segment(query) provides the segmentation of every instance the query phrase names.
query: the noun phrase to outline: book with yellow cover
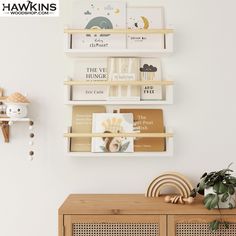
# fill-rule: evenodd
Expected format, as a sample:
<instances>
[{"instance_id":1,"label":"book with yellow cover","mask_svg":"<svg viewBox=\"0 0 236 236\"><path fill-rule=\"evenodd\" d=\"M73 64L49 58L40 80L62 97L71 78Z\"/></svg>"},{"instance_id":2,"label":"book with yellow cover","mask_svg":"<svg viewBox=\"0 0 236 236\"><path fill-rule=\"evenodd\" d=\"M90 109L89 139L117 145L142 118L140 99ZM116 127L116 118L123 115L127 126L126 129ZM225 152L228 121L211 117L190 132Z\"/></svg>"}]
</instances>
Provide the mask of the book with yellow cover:
<instances>
[{"instance_id":1,"label":"book with yellow cover","mask_svg":"<svg viewBox=\"0 0 236 236\"><path fill-rule=\"evenodd\" d=\"M164 129L163 110L161 109L130 109L126 108L128 109L120 109L120 113L133 113L134 123L134 128L142 133L165 133ZM151 152L155 151L157 152L161 152L165 151L165 138L136 138L134 141L134 151L137 152L145 151L146 152Z\"/></svg>"},{"instance_id":2,"label":"book with yellow cover","mask_svg":"<svg viewBox=\"0 0 236 236\"><path fill-rule=\"evenodd\" d=\"M72 132L75 133L92 133L92 117L93 113L102 113L106 112L106 108L103 106L73 106L72 119ZM71 152L90 152L91 150L91 138L83 138L77 137L79 138L71 138Z\"/></svg>"}]
</instances>

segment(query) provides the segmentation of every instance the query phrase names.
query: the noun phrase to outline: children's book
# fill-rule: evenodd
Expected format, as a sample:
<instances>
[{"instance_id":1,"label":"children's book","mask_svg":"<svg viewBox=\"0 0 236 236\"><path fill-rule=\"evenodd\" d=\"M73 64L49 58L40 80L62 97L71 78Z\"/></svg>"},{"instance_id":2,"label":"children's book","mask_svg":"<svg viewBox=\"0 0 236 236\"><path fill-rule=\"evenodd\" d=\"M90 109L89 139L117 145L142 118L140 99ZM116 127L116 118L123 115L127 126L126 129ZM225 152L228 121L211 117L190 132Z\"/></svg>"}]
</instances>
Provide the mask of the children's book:
<instances>
[{"instance_id":1,"label":"children's book","mask_svg":"<svg viewBox=\"0 0 236 236\"><path fill-rule=\"evenodd\" d=\"M128 109L120 109L120 113L131 113L133 114L134 122L134 128L135 130L140 132L141 133L165 133L164 129L163 112L161 109L130 109L126 108ZM155 151L157 152L161 152L165 151L165 138L136 138L134 141L134 151L137 152L151 152Z\"/></svg>"},{"instance_id":2,"label":"children's book","mask_svg":"<svg viewBox=\"0 0 236 236\"><path fill-rule=\"evenodd\" d=\"M76 59L74 62L74 74L73 79L77 80L86 81L90 81L92 85L93 80L94 81L106 81L107 79L107 59L105 58L83 58L81 59ZM95 85L97 86L91 85L92 86L86 85L81 85L77 86L72 86L72 100L106 100L108 95L107 90L108 92L108 89L106 85Z\"/></svg>"},{"instance_id":3,"label":"children's book","mask_svg":"<svg viewBox=\"0 0 236 236\"><path fill-rule=\"evenodd\" d=\"M126 29L126 3L121 1L88 1L83 0L81 1L73 1L73 11L72 15L73 19L72 26L73 28L82 29ZM92 33L85 34L72 34L72 49L82 49L103 50L115 48L116 49L122 49L126 48L126 35L124 34Z\"/></svg>"},{"instance_id":4,"label":"children's book","mask_svg":"<svg viewBox=\"0 0 236 236\"><path fill-rule=\"evenodd\" d=\"M164 28L165 24L164 23L164 8L162 7L128 7L127 10L127 28L135 30L140 29L148 30L149 29L159 29ZM127 37L127 48L132 49L137 49L142 48L147 49L158 50L163 49L164 45L164 35L162 34L158 34L154 33L156 34L128 34Z\"/></svg>"},{"instance_id":5,"label":"children's book","mask_svg":"<svg viewBox=\"0 0 236 236\"><path fill-rule=\"evenodd\" d=\"M122 82L131 81L138 81L140 78L140 71L139 73L140 65L140 59L138 58L119 58L115 57L117 58L108 58L108 79L111 81L124 81ZM123 85L125 86L118 85L120 86L110 86L109 94L108 99L111 100L140 100L140 88L139 86Z\"/></svg>"},{"instance_id":6,"label":"children's book","mask_svg":"<svg viewBox=\"0 0 236 236\"><path fill-rule=\"evenodd\" d=\"M159 59L157 58L143 58L141 59L140 70L140 76L142 81L151 81L162 80L161 63ZM141 86L141 100L161 100L162 98L162 86L160 85L150 85Z\"/></svg>"},{"instance_id":7,"label":"children's book","mask_svg":"<svg viewBox=\"0 0 236 236\"><path fill-rule=\"evenodd\" d=\"M103 113L106 112L106 108L103 106L73 106L72 117L72 133L92 133L92 116L93 112L99 113ZM82 138L79 137L75 138L71 138L71 152L91 152L91 138Z\"/></svg>"},{"instance_id":8,"label":"children's book","mask_svg":"<svg viewBox=\"0 0 236 236\"><path fill-rule=\"evenodd\" d=\"M133 131L133 114L123 114L103 113L105 114L94 113L93 116L92 129L93 133L113 133L117 134L122 133L132 133ZM92 152L106 152L104 153L111 152L115 153L120 152L134 152L133 139L132 137L95 137L93 138L92 139Z\"/></svg>"}]
</instances>

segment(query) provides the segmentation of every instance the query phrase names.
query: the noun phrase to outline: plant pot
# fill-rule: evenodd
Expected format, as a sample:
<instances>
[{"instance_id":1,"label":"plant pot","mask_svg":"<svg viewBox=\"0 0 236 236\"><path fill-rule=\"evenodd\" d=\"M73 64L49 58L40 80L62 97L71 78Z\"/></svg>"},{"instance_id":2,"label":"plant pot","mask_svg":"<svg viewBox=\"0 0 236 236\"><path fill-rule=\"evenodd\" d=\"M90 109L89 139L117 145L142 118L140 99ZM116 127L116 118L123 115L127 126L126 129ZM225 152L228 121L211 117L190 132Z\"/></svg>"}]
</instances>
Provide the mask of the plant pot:
<instances>
[{"instance_id":1,"label":"plant pot","mask_svg":"<svg viewBox=\"0 0 236 236\"><path fill-rule=\"evenodd\" d=\"M225 202L221 202L221 197L222 199L223 194L219 194L218 196L219 196L219 208L223 209L228 208L229 208L229 204L230 202L235 209L236 203L236 189L235 187L235 192L234 194L229 196L228 200ZM214 194L216 193L213 191L213 187L211 187L204 190L204 196L206 196L206 195L211 193ZM217 208L218 208L218 207L214 207Z\"/></svg>"}]
</instances>

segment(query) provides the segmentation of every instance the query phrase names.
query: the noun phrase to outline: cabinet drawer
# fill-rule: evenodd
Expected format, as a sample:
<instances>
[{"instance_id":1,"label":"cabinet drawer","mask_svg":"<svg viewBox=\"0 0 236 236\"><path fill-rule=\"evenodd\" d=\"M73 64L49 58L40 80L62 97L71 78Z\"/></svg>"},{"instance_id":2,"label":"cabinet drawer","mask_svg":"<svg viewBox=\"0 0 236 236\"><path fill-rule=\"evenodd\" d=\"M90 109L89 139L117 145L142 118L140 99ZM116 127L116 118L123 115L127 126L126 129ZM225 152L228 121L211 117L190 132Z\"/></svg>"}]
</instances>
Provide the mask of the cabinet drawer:
<instances>
[{"instance_id":1,"label":"cabinet drawer","mask_svg":"<svg viewBox=\"0 0 236 236\"><path fill-rule=\"evenodd\" d=\"M64 218L65 236L166 236L166 216L134 215L65 215Z\"/></svg>"},{"instance_id":2,"label":"cabinet drawer","mask_svg":"<svg viewBox=\"0 0 236 236\"><path fill-rule=\"evenodd\" d=\"M227 230L224 226L220 226L220 229L215 232L211 232L209 228L209 222L220 219L220 215L185 215L177 216L170 215L172 216L168 216L168 236L236 236L236 216L224 215L223 218L225 221L230 222L229 227Z\"/></svg>"}]
</instances>

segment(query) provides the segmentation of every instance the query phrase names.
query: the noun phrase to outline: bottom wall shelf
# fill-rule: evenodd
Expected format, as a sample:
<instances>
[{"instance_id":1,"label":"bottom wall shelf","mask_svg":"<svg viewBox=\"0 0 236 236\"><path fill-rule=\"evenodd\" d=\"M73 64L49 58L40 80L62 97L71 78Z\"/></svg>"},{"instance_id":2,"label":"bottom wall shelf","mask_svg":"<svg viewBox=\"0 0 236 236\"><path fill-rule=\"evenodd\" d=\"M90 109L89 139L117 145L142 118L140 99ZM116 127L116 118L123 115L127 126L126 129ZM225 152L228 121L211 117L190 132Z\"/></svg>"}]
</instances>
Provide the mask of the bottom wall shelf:
<instances>
[{"instance_id":1,"label":"bottom wall shelf","mask_svg":"<svg viewBox=\"0 0 236 236\"><path fill-rule=\"evenodd\" d=\"M70 149L70 142L71 138L66 138L66 153L68 156L75 157L169 157L173 156L173 148L174 150L173 143L173 137L169 138L166 138L166 151L162 152L142 152L122 153L103 153L83 152L71 152ZM172 133L172 129L167 127L166 128L166 133ZM66 131L71 131L71 128L70 128Z\"/></svg>"}]
</instances>

